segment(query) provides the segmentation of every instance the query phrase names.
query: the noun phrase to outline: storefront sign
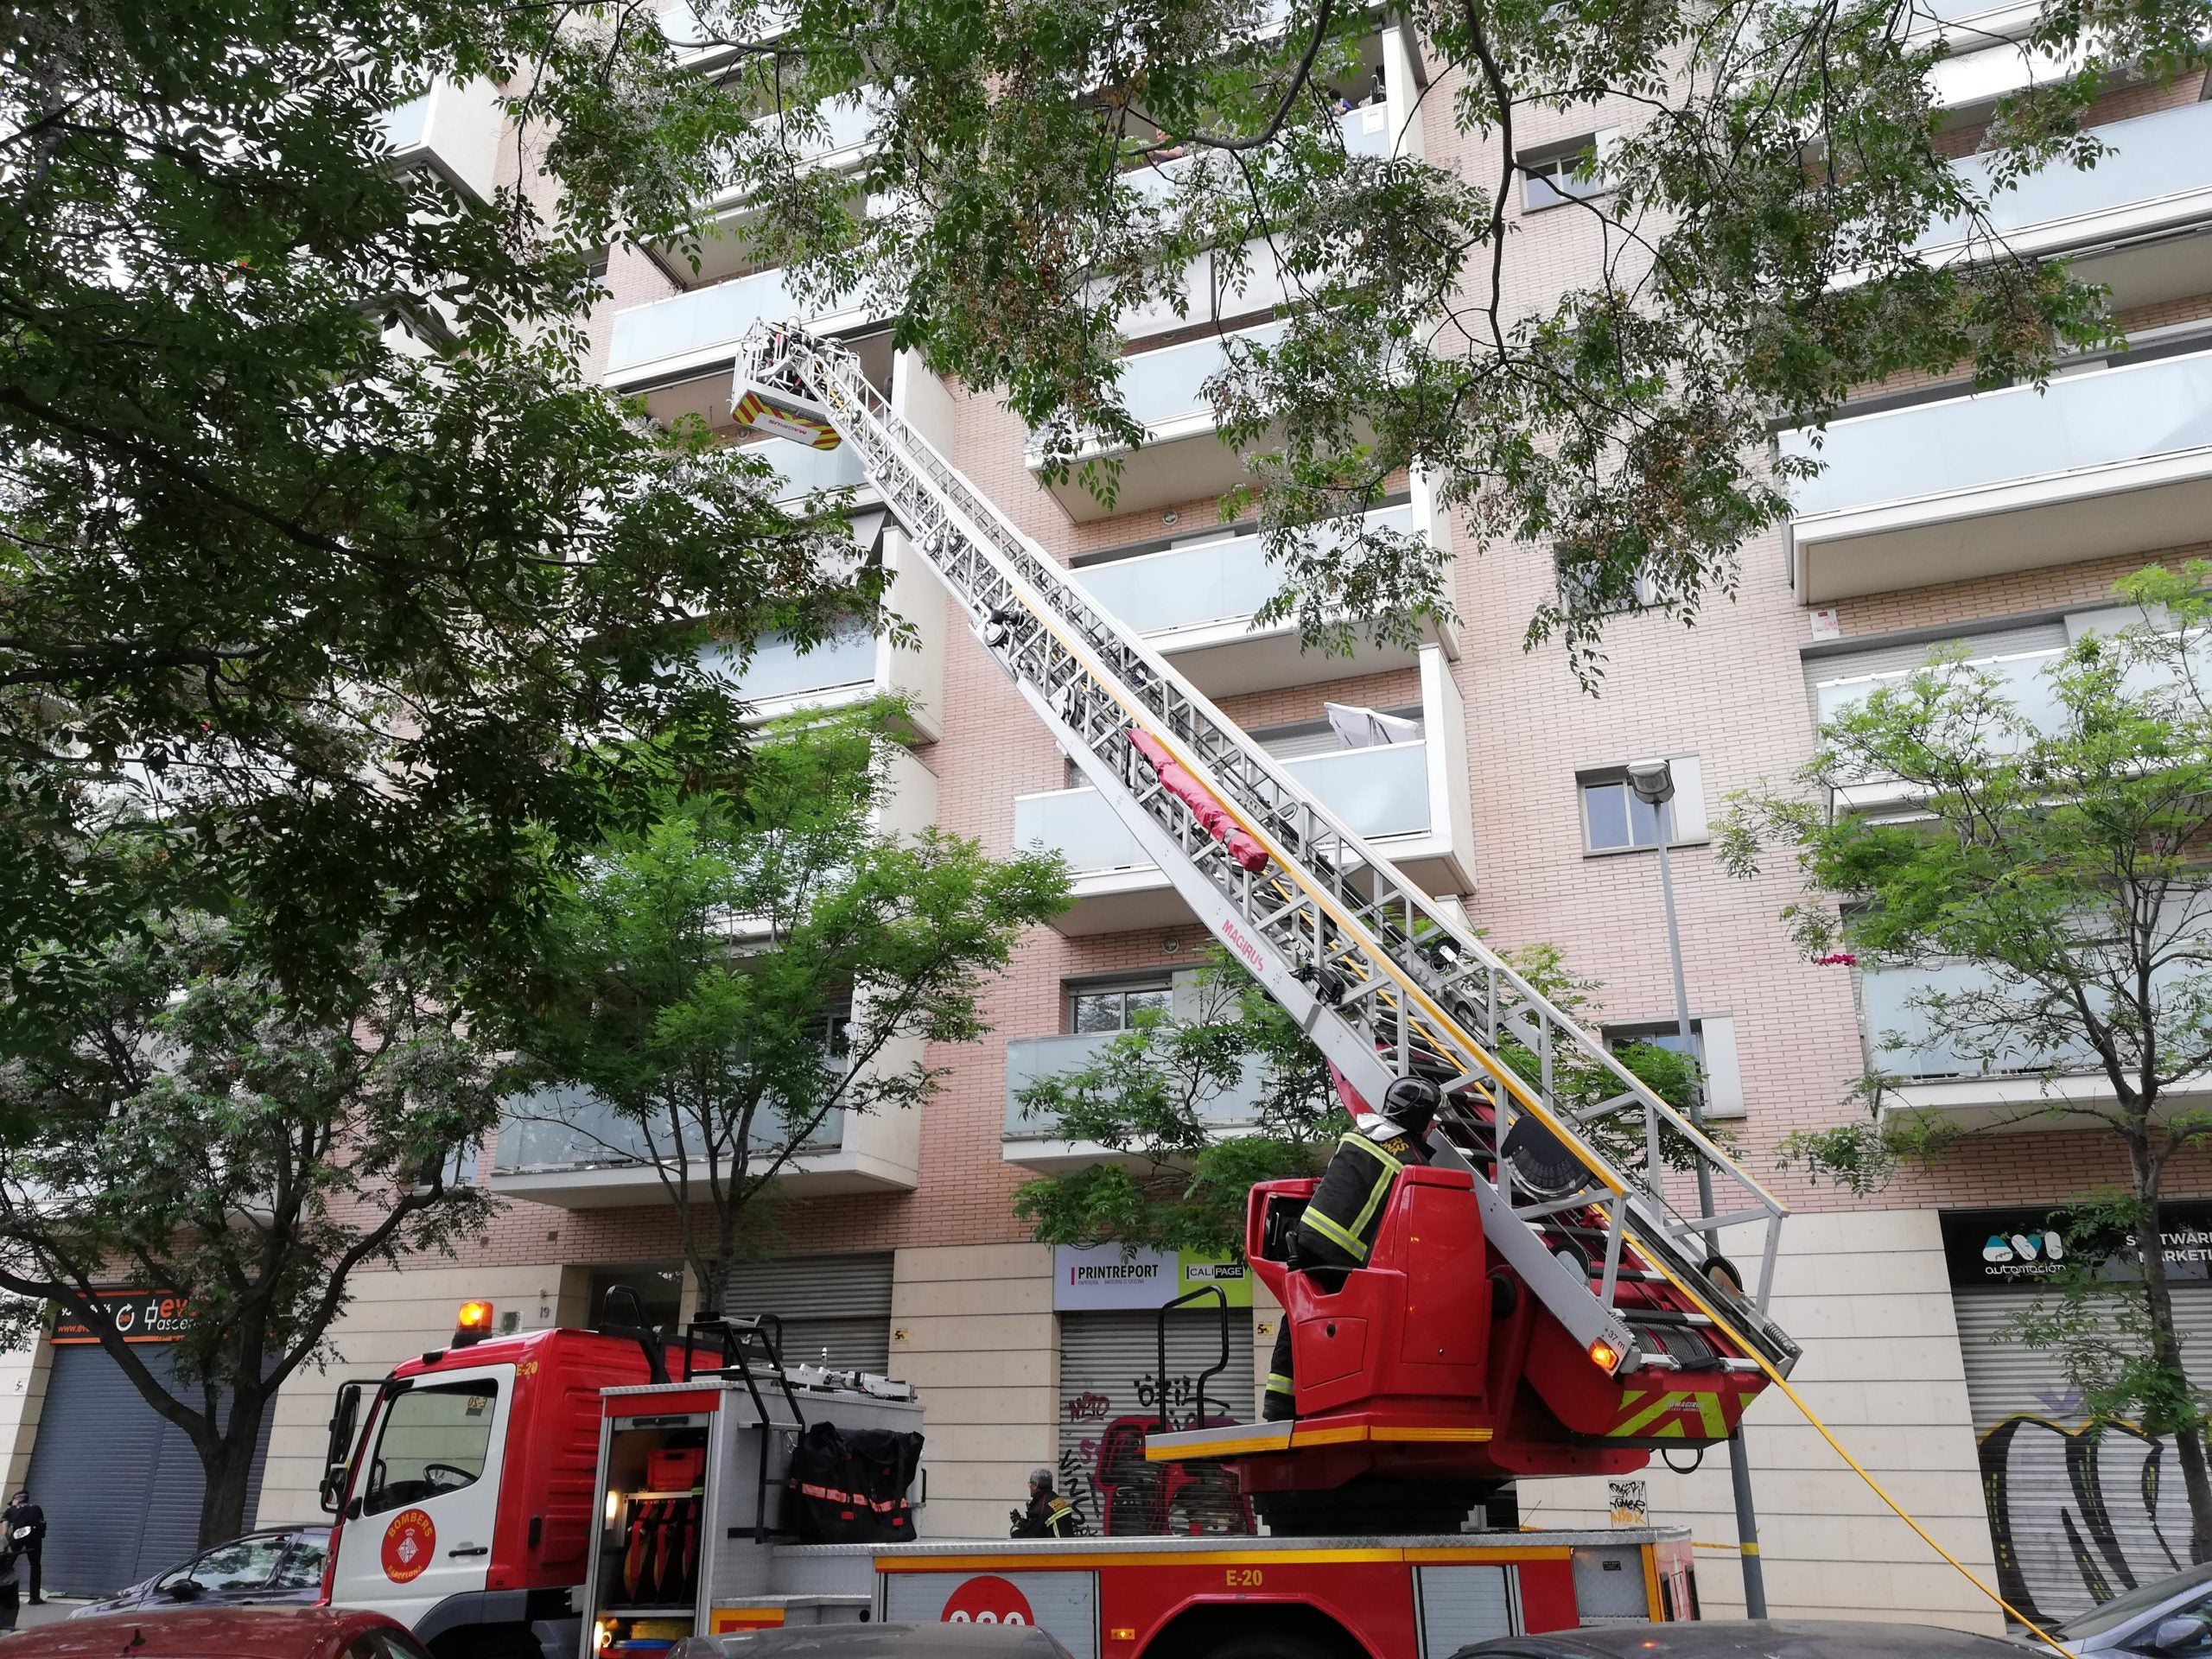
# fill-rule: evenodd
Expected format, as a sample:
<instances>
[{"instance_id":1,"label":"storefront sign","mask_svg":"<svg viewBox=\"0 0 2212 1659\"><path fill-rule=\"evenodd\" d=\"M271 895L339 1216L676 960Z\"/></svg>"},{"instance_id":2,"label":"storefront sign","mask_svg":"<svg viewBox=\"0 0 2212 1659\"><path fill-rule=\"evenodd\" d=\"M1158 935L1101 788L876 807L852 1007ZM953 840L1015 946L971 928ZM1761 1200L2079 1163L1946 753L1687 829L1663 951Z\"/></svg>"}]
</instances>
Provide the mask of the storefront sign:
<instances>
[{"instance_id":1,"label":"storefront sign","mask_svg":"<svg viewBox=\"0 0 2212 1659\"><path fill-rule=\"evenodd\" d=\"M1216 1285L1225 1293L1229 1306L1243 1308L1251 1306L1250 1275L1242 1261L1189 1251L1179 1253L1149 1248L1108 1244L1091 1246L1059 1246L1055 1249L1054 1309L1058 1312L1123 1309L1155 1309L1189 1291ZM1211 1306L1211 1298L1195 1306Z\"/></svg>"},{"instance_id":2,"label":"storefront sign","mask_svg":"<svg viewBox=\"0 0 2212 1659\"><path fill-rule=\"evenodd\" d=\"M2086 1250L2105 1260L2102 1277L2134 1278L2137 1243L2131 1234L2082 1236L2079 1226L2069 1226L2063 1210L1946 1212L1940 1219L1948 1277L1955 1287L2031 1284L2055 1277ZM2176 1281L2212 1281L2212 1203L2195 1201L2163 1205L2162 1224L2166 1273Z\"/></svg>"},{"instance_id":3,"label":"storefront sign","mask_svg":"<svg viewBox=\"0 0 2212 1659\"><path fill-rule=\"evenodd\" d=\"M172 1293L129 1290L99 1293L98 1311L129 1344L171 1343L183 1336L188 1325L184 1300ZM83 1345L97 1343L100 1338L86 1324L58 1307L51 1342L57 1345Z\"/></svg>"}]
</instances>

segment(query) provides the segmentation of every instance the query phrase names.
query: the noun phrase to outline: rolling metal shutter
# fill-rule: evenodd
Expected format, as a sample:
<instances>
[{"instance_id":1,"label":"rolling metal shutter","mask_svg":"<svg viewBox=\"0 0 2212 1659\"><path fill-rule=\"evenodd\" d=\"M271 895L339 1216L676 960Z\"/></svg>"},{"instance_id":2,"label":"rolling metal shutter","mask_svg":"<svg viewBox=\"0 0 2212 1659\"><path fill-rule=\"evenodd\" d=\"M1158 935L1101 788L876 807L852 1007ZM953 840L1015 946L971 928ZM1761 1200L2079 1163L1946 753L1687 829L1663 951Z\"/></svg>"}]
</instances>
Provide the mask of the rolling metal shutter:
<instances>
[{"instance_id":1,"label":"rolling metal shutter","mask_svg":"<svg viewBox=\"0 0 2212 1659\"><path fill-rule=\"evenodd\" d=\"M1099 1532L1103 1506L1096 1478L1102 1433L1116 1417L1158 1415L1157 1314L1148 1310L1062 1313L1059 1323L1059 1393L1058 1490L1077 1510L1085 1533ZM1204 1310L1172 1313L1167 1324L1168 1408L1178 1427L1193 1426L1196 1382L1222 1357L1219 1314ZM1205 1417L1216 1421L1252 1421L1255 1397L1250 1311L1244 1308L1230 1310L1228 1367L1206 1382Z\"/></svg>"},{"instance_id":2,"label":"rolling metal shutter","mask_svg":"<svg viewBox=\"0 0 2212 1659\"><path fill-rule=\"evenodd\" d=\"M101 1596L181 1564L195 1552L204 1481L199 1459L184 1433L156 1413L106 1352L95 1344L54 1347L27 1483L49 1522L42 1561L43 1586L48 1594ZM256 1512L274 1409L264 1414L249 1481L245 1513L250 1525ZM146 1344L135 1351L165 1385L173 1377L173 1350L167 1344Z\"/></svg>"},{"instance_id":3,"label":"rolling metal shutter","mask_svg":"<svg viewBox=\"0 0 2212 1659\"><path fill-rule=\"evenodd\" d=\"M2024 1288L1960 1290L1955 1300L1970 1408L1980 1447L1981 1475L2002 1594L2038 1622L2062 1621L2112 1596L2190 1564L2188 1504L2170 1440L2151 1440L2126 1422L2091 1423L2054 1354L1997 1338L2012 1316L2033 1305L2036 1292ZM2187 1370L2198 1387L2212 1386L2212 1284L2180 1282L2171 1287Z\"/></svg>"},{"instance_id":4,"label":"rolling metal shutter","mask_svg":"<svg viewBox=\"0 0 2212 1659\"><path fill-rule=\"evenodd\" d=\"M788 1363L813 1363L884 1374L888 1369L893 1256L889 1253L798 1258L742 1265L734 1270L724 1305L728 1317L775 1314L782 1320L785 1357Z\"/></svg>"}]
</instances>

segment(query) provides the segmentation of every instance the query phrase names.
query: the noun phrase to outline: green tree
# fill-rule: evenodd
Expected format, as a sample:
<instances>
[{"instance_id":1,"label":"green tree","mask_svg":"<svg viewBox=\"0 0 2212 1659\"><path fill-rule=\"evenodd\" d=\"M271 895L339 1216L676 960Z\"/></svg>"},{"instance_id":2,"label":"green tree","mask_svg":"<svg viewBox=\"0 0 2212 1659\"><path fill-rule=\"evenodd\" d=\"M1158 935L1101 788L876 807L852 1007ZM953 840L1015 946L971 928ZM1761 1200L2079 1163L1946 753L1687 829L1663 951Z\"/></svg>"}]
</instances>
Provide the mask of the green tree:
<instances>
[{"instance_id":1,"label":"green tree","mask_svg":"<svg viewBox=\"0 0 2212 1659\"><path fill-rule=\"evenodd\" d=\"M2155 566L2118 585L2117 594L2145 613L2133 626L2083 637L2043 671L2034 695L1954 647L1828 721L1796 792L1768 792L1739 801L1720 842L1726 867L1750 874L1769 848L1793 859L1808 892L1784 916L1808 954L1852 956L1866 968L1956 969L1906 999L1915 1030L1872 1033L1878 1051L1948 1050L1963 1070L2040 1078L2042 1097L1998 1116L1997 1129L2041 1116L2088 1125L2113 1138L2128 1172L2128 1185L2100 1210L2133 1238L2134 1277L2088 1281L2023 1333L2075 1351L2083 1317L2109 1326L2101 1382L2087 1390L2102 1410L2136 1409L2151 1432L2173 1433L2191 1510L2194 1558L2212 1560L2212 1480L2206 1472L2204 1400L2186 1379L2158 1232L2166 1176L2175 1157L2212 1137L2212 1115L2190 1102L2212 1062L2212 868L2203 853L2212 826L2212 714L2203 641L2212 610L2202 593L2212 564L2194 561L2177 571ZM1872 1191L1906 1159L1936 1160L1967 1131L1932 1113L1898 1107L1878 1063L1861 1084L1870 1113L1832 1128L1789 1136L1782 1152L1815 1175ZM1851 810L1849 801L1872 787L1891 810Z\"/></svg>"},{"instance_id":2,"label":"green tree","mask_svg":"<svg viewBox=\"0 0 2212 1659\"><path fill-rule=\"evenodd\" d=\"M143 1399L189 1439L206 1475L198 1538L211 1545L246 1529L251 1465L273 1395L303 1366L317 1361L360 1268L446 1248L482 1229L490 1196L460 1175L460 1159L496 1122L502 1068L452 1009L452 990L420 961L361 952L334 1006L303 1007L240 949L244 930L191 913L155 918L79 955L34 944L10 965L45 995L1 994L0 1287L0 1322L18 1344L35 1335L50 1307L87 1325ZM172 1378L159 1377L104 1313L99 1290L118 1281L180 1298L185 1316Z\"/></svg>"},{"instance_id":3,"label":"green tree","mask_svg":"<svg viewBox=\"0 0 2212 1659\"><path fill-rule=\"evenodd\" d=\"M726 771L739 747L738 713L692 661L710 632L743 643L771 626L816 639L852 612L874 620L877 581L841 553L835 524L805 527L767 506L766 469L690 432L658 432L583 376L584 327L606 246L685 221L713 120L705 93L639 82L656 59L563 9L402 0L73 0L0 15L0 933L87 950L161 904L229 911L296 995L340 1000L364 928L482 962L524 959L552 867L668 779ZM397 166L391 112L440 81L526 86L518 108L535 171L458 184L429 166Z\"/></svg>"},{"instance_id":4,"label":"green tree","mask_svg":"<svg viewBox=\"0 0 2212 1659\"><path fill-rule=\"evenodd\" d=\"M1424 467L1484 547L1521 539L1558 550L1561 591L1532 618L1531 639L1562 633L1588 673L1604 617L1642 603L1688 617L1708 590L1732 588L1738 546L1787 512L1769 437L1776 424L1818 421L1853 388L1906 369L1972 373L1984 385L2046 372L2055 350L2105 338L2094 294L2054 266L2010 255L1990 226L1989 200L1948 165L1928 72L1946 49L1911 0L1458 0L1388 12L1334 0L1099 0L953 10L925 0L690 0L664 14L682 37L730 48L722 85L749 110L777 112L722 148L724 173L757 209L745 232L766 261L797 260L808 293L862 292L938 370L1003 392L1055 467L1112 498L1117 468L1084 447L1135 443L1121 321L1133 308L1164 306L1216 330L1283 296L1281 333L1238 345L1214 402L1254 477L1230 505L1257 508L1284 586L1265 619L1298 618L1309 641L1339 642L1352 626L1402 638L1450 602L1437 552L1399 533L1321 534L1317 522L1376 505L1403 467ZM2101 9L2050 0L2031 40L2079 70L2001 104L1986 134L1999 192L2040 164L2088 164L2101 147L2076 126L2114 66L2159 79L2202 62L2203 0ZM1472 173L1350 143L1338 111L1370 96L1378 78L1362 45L1386 22L1405 29L1412 51L1385 61L1394 122L1427 121L1429 143L1473 157ZM1583 184L1554 196L1572 231L1517 238L1508 210L1517 194L1550 186L1526 135L1578 111L1624 134L1569 161ZM851 179L814 164L825 99L870 86L880 142ZM1948 220L1982 235L1994 257L1966 262L1933 257L1922 238ZM1558 297L1547 265L1568 234L1591 267Z\"/></svg>"},{"instance_id":5,"label":"green tree","mask_svg":"<svg viewBox=\"0 0 2212 1659\"><path fill-rule=\"evenodd\" d=\"M1098 1144L1109 1155L1093 1165L1025 1183L1016 1194L1015 1213L1031 1221L1039 1241L1057 1243L1121 1243L1242 1255L1247 1194L1255 1182L1319 1175L1348 1122L1325 1059L1298 1026L1249 976L1217 949L1193 977L1181 1018L1145 1009L1087 1064L1028 1083L1018 1095L1026 1118L1052 1122L1061 1138ZM1508 954L1514 969L1571 1017L1592 1006L1599 987L1569 972L1556 948L1540 944ZM1687 1106L1695 1067L1688 1059L1651 1044L1630 1043L1618 1053L1623 1065L1674 1105ZM1618 1092L1618 1081L1594 1064L1563 1058L1555 1065L1554 1087L1567 1103L1593 1109ZM1589 1128L1628 1165L1646 1155L1639 1135L1612 1147L1604 1119L1592 1116ZM1510 1046L1500 1057L1534 1082L1539 1071L1535 1055Z\"/></svg>"},{"instance_id":6,"label":"green tree","mask_svg":"<svg viewBox=\"0 0 2212 1659\"><path fill-rule=\"evenodd\" d=\"M975 844L932 828L904 836L882 826L900 709L891 703L787 721L759 743L741 786L725 800L690 799L635 834L614 839L567 885L550 925L553 941L535 1005L515 1014L512 1037L540 1092L510 1107L511 1132L554 1131L607 1158L650 1164L674 1207L682 1249L708 1308L718 1308L765 1191L836 1115L918 1109L933 1095L938 1076L922 1062L920 1045L970 1042L983 1033L982 987L1006 965L1020 931L1065 907L1067 878L1056 858L988 859Z\"/></svg>"}]
</instances>

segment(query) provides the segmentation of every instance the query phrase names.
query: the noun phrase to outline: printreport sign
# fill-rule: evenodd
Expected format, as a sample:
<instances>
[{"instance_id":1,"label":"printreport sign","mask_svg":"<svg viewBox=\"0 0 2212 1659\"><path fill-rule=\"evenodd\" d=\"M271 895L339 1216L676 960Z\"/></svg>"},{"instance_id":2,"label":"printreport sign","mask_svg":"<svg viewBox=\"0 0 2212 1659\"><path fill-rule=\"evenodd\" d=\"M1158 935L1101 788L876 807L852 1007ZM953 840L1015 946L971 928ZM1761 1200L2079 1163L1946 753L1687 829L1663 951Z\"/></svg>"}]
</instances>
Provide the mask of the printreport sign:
<instances>
[{"instance_id":1,"label":"printreport sign","mask_svg":"<svg viewBox=\"0 0 2212 1659\"><path fill-rule=\"evenodd\" d=\"M1948 1278L1956 1287L2031 1284L2053 1278L2087 1253L2105 1262L2101 1276L2133 1278L2137 1242L2132 1235L2107 1235L2094 1238L2074 1236L2063 1209L1955 1211L1942 1214L1941 1224ZM2212 1281L2212 1202L2188 1201L2164 1205L2161 1231L2166 1274L2175 1281Z\"/></svg>"},{"instance_id":2,"label":"printreport sign","mask_svg":"<svg viewBox=\"0 0 2212 1659\"><path fill-rule=\"evenodd\" d=\"M1188 1292L1209 1286L1219 1286L1231 1307L1251 1306L1250 1277L1243 1262L1227 1256L1108 1243L1096 1246L1055 1246L1053 1306L1055 1312L1154 1309ZM1195 1305L1202 1309L1214 1306L1210 1300Z\"/></svg>"}]
</instances>

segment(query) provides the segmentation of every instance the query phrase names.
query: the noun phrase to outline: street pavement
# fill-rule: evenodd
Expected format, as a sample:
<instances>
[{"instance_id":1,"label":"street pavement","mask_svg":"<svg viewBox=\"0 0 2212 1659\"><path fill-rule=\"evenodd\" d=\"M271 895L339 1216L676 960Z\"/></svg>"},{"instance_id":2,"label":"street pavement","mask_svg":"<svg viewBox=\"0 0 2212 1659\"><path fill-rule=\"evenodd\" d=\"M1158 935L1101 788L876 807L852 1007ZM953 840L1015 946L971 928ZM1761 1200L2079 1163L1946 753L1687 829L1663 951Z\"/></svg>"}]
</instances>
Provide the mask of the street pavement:
<instances>
[{"instance_id":1,"label":"street pavement","mask_svg":"<svg viewBox=\"0 0 2212 1659\"><path fill-rule=\"evenodd\" d=\"M80 1599L48 1599L35 1605L23 1605L19 1611L18 1629L32 1629L67 1620L74 1610L86 1604Z\"/></svg>"}]
</instances>

